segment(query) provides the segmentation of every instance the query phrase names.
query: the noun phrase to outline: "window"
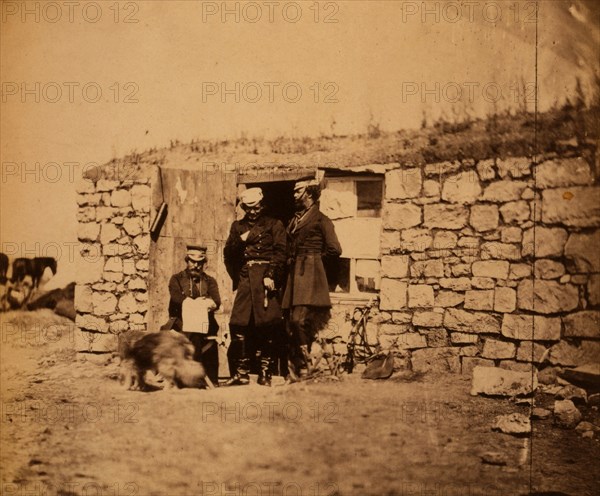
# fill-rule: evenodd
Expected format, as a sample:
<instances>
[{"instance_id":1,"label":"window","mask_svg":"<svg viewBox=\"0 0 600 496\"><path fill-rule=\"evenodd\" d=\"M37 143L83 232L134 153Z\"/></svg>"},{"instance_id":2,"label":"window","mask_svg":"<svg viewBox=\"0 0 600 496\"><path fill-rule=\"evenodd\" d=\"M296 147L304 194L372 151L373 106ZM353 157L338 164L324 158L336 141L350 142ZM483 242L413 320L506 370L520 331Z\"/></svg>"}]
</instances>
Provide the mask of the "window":
<instances>
[{"instance_id":1,"label":"window","mask_svg":"<svg viewBox=\"0 0 600 496\"><path fill-rule=\"evenodd\" d=\"M380 248L381 216L383 197L383 177L371 175L328 178L321 196L321 210L333 221L343 252L340 261L337 285L329 290L334 294L368 298L374 293L378 293L380 285Z\"/></svg>"}]
</instances>

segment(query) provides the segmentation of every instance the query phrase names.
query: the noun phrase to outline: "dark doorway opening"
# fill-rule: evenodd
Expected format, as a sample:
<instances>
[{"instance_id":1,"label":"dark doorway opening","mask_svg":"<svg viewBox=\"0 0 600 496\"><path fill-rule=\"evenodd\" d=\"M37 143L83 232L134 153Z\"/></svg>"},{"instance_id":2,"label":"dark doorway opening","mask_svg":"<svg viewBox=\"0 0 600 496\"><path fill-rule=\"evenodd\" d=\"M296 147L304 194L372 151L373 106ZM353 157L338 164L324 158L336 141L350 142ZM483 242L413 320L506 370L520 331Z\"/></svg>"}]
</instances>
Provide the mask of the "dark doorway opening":
<instances>
[{"instance_id":1,"label":"dark doorway opening","mask_svg":"<svg viewBox=\"0 0 600 496\"><path fill-rule=\"evenodd\" d=\"M286 227L295 213L293 197L294 181L277 181L275 182L270 182L247 184L247 187L260 187L263 191L266 214L282 221Z\"/></svg>"}]
</instances>

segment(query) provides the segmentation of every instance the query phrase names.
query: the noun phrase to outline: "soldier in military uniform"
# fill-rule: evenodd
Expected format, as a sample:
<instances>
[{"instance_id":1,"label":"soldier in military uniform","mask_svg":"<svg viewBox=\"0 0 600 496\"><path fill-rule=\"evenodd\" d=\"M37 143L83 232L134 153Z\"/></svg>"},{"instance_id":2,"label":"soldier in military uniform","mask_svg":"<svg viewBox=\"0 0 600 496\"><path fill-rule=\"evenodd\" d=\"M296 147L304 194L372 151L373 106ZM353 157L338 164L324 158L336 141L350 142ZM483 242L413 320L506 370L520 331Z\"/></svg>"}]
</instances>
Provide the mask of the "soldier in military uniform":
<instances>
[{"instance_id":1,"label":"soldier in military uniform","mask_svg":"<svg viewBox=\"0 0 600 496\"><path fill-rule=\"evenodd\" d=\"M206 261L206 247L195 245L188 245L185 260L187 266L185 270L175 274L170 278L169 285L170 300L169 305L169 321L161 330L173 329L179 332L183 330L182 306L185 299L190 298L194 299L201 298L207 299L208 317L208 333L188 332L184 333L194 345L195 349L194 359L203 363L208 376L214 384L218 384L218 350L215 338L220 329L213 313L221 306L221 301L218 286L216 280L204 272L204 268Z\"/></svg>"},{"instance_id":2,"label":"soldier in military uniform","mask_svg":"<svg viewBox=\"0 0 600 496\"><path fill-rule=\"evenodd\" d=\"M307 373L310 369L310 350L318 331L324 329L329 321L331 305L327 273L336 266L342 251L332 221L319 210L318 201L320 194L320 185L315 181L297 181L294 188L294 198L296 213L287 227L288 243L288 277L282 303L286 317L290 342L289 356L291 364L290 373L297 376Z\"/></svg>"},{"instance_id":3,"label":"soldier in military uniform","mask_svg":"<svg viewBox=\"0 0 600 496\"><path fill-rule=\"evenodd\" d=\"M263 197L261 188L251 188L244 191L240 198L242 207L245 212L244 218L233 223L224 250L224 261L236 292L231 315L230 326L232 341L229 351L230 355L230 365L233 369L228 385L243 385L249 383L250 357L249 340L256 344L256 355L260 360L258 384L271 386L271 370L274 353L273 344L274 336L282 321L282 314L278 296L278 291L286 258L286 233L282 222L264 214Z\"/></svg>"}]
</instances>

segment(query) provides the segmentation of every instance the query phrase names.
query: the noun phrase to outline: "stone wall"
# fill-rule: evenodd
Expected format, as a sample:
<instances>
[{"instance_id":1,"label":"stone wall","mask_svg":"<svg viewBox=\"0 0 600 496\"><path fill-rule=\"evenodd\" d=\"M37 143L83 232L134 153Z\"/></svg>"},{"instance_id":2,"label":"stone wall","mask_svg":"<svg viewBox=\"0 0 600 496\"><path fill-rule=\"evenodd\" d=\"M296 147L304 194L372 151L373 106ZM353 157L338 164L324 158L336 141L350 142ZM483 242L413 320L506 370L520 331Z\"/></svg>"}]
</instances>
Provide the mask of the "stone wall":
<instances>
[{"instance_id":1,"label":"stone wall","mask_svg":"<svg viewBox=\"0 0 600 496\"><path fill-rule=\"evenodd\" d=\"M76 319L75 347L78 351L97 352L114 351L117 346L116 335L125 330L146 330L147 295L147 279L149 268L149 257L150 187L147 179L120 181L100 179L96 182L84 180L77 186L78 200L78 235L81 257L79 264L75 300L77 314Z\"/></svg>"},{"instance_id":2,"label":"stone wall","mask_svg":"<svg viewBox=\"0 0 600 496\"><path fill-rule=\"evenodd\" d=\"M394 348L400 357L409 357L415 371L444 371L468 373L477 365L497 366L517 370L527 370L547 359L554 365L573 366L592 361L597 363L600 350L600 191L590 166L583 158L548 158L536 165L529 158L435 163L419 167L390 170L386 173L382 241L382 279L378 320L380 340L384 346Z\"/></svg>"}]
</instances>

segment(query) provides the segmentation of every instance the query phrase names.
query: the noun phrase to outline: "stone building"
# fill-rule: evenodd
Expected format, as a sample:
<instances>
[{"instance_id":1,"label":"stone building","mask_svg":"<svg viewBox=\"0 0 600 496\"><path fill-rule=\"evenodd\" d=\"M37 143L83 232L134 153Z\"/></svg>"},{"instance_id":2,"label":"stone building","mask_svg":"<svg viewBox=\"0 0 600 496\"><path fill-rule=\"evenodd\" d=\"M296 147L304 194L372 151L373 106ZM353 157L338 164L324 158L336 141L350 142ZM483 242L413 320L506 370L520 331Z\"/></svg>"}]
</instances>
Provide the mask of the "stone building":
<instances>
[{"instance_id":1,"label":"stone building","mask_svg":"<svg viewBox=\"0 0 600 496\"><path fill-rule=\"evenodd\" d=\"M156 330L166 320L168 276L182 268L186 241L201 241L209 247L207 272L217 277L224 303L218 318L225 329L233 295L221 254L230 224L236 216L236 195L250 185L262 186L271 212L284 220L292 214L292 181L307 174L324 175L321 208L334 222L343 248L340 283L331 292L334 307L330 333L348 333L347 313L374 298L375 305L369 325L369 339L395 351L398 365L421 371L434 370L468 374L478 364L526 371L543 361L567 367L597 361L600 356L600 191L597 158L572 147L533 156L476 150L470 155L452 150L443 161L380 152L404 144L394 136L371 153L372 139L342 142L368 152L346 156L331 144L315 151L263 153L251 144L243 150L230 143L210 149L194 143L113 162L89 175L78 187L79 231L83 257L76 293L78 350L100 353L114 349L116 334L127 329ZM162 203L169 207L163 224L151 234L150 228Z\"/></svg>"}]
</instances>

